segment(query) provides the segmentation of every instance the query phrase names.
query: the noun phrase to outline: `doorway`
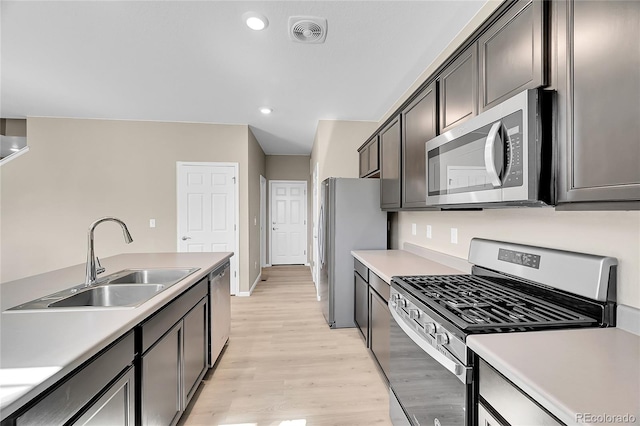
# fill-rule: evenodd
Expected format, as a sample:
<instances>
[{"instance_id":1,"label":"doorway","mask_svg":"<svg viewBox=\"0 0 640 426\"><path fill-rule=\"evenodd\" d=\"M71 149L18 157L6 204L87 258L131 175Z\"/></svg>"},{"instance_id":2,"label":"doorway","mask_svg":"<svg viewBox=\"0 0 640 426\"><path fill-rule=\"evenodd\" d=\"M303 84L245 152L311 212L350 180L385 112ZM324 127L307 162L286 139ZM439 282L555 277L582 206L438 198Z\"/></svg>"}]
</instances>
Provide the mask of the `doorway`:
<instances>
[{"instance_id":1,"label":"doorway","mask_svg":"<svg viewBox=\"0 0 640 426\"><path fill-rule=\"evenodd\" d=\"M177 162L177 247L179 252L235 252L230 260L231 294L238 294L238 262L239 234L238 230L239 216L237 174L238 176L238 163L207 163Z\"/></svg>"},{"instance_id":2,"label":"doorway","mask_svg":"<svg viewBox=\"0 0 640 426\"><path fill-rule=\"evenodd\" d=\"M307 242L307 181L277 181L269 181L270 227L270 245L269 256L271 265L306 264L307 260L306 246Z\"/></svg>"},{"instance_id":3,"label":"doorway","mask_svg":"<svg viewBox=\"0 0 640 426\"><path fill-rule=\"evenodd\" d=\"M266 178L260 175L260 256L261 268L269 266L267 262L267 244L266 240L267 218L267 183Z\"/></svg>"}]
</instances>

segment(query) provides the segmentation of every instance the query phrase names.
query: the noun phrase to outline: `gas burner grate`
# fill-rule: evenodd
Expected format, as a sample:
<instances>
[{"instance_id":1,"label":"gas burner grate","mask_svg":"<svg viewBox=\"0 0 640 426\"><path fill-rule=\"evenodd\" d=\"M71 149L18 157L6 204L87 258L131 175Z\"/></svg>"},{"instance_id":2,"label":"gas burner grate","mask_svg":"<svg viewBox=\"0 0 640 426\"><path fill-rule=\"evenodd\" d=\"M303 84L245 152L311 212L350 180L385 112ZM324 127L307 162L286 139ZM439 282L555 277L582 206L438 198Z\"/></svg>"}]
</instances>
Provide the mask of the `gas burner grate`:
<instances>
[{"instance_id":1,"label":"gas burner grate","mask_svg":"<svg viewBox=\"0 0 640 426\"><path fill-rule=\"evenodd\" d=\"M475 275L448 275L446 276L416 276L396 278L410 294L420 301L426 304L451 321L463 330L467 331L508 328L538 328L560 326L569 326L592 325L598 321L564 307Z\"/></svg>"}]
</instances>

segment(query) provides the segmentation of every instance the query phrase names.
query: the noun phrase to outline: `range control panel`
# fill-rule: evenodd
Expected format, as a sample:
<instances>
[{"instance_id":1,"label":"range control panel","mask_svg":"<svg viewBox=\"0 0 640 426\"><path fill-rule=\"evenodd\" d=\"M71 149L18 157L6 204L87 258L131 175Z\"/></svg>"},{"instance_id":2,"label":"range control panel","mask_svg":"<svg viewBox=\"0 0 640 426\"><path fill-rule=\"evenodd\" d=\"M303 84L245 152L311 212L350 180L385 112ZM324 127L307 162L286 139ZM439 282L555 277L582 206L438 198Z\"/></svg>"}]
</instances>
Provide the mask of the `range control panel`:
<instances>
[{"instance_id":1,"label":"range control panel","mask_svg":"<svg viewBox=\"0 0 640 426\"><path fill-rule=\"evenodd\" d=\"M524 252L517 251L504 249L499 249L498 256L498 260L506 262L520 265L536 269L539 269L541 256Z\"/></svg>"}]
</instances>

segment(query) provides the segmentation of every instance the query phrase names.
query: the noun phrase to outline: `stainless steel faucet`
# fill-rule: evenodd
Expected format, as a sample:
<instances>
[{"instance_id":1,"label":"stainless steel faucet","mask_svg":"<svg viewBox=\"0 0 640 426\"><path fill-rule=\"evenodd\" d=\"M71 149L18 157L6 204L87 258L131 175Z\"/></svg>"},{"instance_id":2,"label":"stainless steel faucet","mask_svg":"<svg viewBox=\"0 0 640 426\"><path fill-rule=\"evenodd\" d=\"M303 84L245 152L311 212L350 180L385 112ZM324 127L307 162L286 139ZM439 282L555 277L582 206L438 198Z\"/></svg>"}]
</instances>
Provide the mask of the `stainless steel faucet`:
<instances>
[{"instance_id":1,"label":"stainless steel faucet","mask_svg":"<svg viewBox=\"0 0 640 426\"><path fill-rule=\"evenodd\" d=\"M86 268L85 285L90 285L95 283L98 275L106 270L100 264L99 259L95 256L94 247L94 230L101 222L112 221L118 223L122 228L125 241L128 244L134 241L133 240L125 223L122 221L114 217L104 217L93 222L90 226L88 232L88 248Z\"/></svg>"}]
</instances>

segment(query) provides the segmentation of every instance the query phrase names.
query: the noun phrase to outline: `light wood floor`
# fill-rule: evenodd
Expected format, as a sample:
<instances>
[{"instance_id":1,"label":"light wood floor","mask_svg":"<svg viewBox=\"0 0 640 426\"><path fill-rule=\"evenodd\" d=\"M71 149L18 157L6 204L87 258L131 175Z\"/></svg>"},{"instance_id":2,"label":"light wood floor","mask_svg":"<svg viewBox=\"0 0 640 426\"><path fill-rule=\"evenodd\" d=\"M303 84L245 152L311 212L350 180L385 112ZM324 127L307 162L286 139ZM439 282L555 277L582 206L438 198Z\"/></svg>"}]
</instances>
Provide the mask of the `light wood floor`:
<instances>
[{"instance_id":1,"label":"light wood floor","mask_svg":"<svg viewBox=\"0 0 640 426\"><path fill-rule=\"evenodd\" d=\"M391 425L388 415L388 391L356 328L330 330L324 320L308 267L283 266L264 269L262 277L268 279L258 283L251 297L232 297L231 309L232 321L230 342L217 367L209 371L196 397L181 421L181 425L288 426L352 426Z\"/></svg>"}]
</instances>

